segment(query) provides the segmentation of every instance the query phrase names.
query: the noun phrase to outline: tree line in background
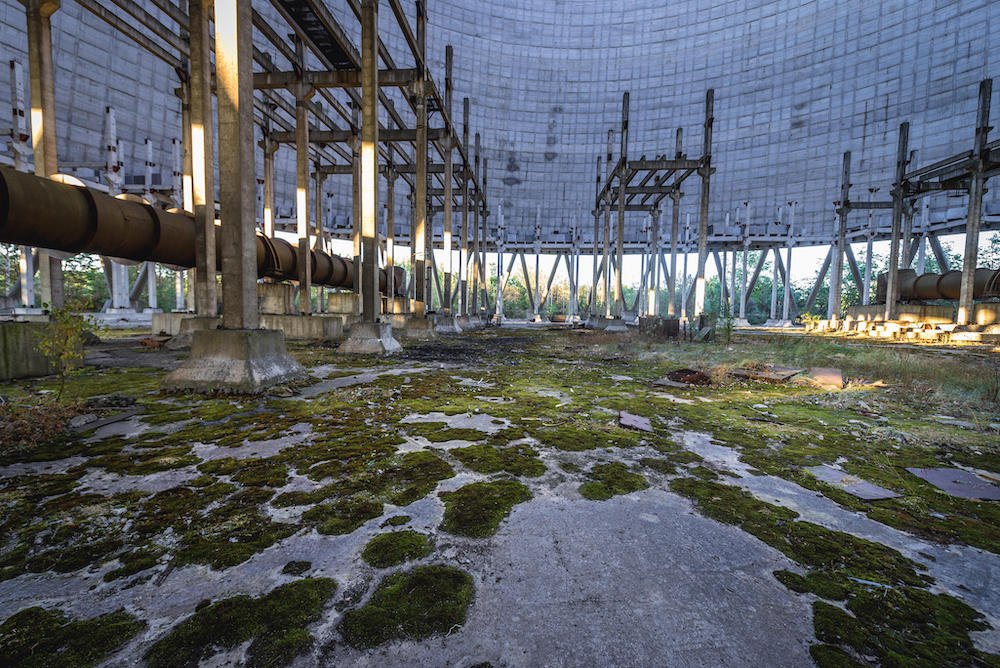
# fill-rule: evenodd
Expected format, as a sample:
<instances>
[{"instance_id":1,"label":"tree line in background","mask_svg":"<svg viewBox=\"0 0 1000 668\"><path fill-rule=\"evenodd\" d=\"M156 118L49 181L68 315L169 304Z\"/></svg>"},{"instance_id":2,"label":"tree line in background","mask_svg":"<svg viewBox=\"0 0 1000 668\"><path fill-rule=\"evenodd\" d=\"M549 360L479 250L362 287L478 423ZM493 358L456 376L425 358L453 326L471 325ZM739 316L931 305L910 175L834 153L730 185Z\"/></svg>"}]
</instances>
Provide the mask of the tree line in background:
<instances>
[{"instance_id":1,"label":"tree line in background","mask_svg":"<svg viewBox=\"0 0 1000 668\"><path fill-rule=\"evenodd\" d=\"M66 293L86 311L99 311L111 296L100 257L82 254L63 261ZM746 309L747 319L753 324L764 323L770 315L773 255L768 255L756 284L750 294ZM531 301L523 277L516 271L510 275L504 290L504 315L515 320L532 316ZM560 269L561 277L554 280L549 291L549 297L540 313L546 318L567 312L570 290L564 264ZM16 246L0 243L0 266L3 294L7 294L18 279L18 251ZM175 272L157 265L157 296L159 308L170 311L175 308ZM993 234L980 248L978 266L1000 269L1000 234ZM862 303L862 290L845 262L841 309ZM720 281L716 274L706 280L706 312L722 314ZM819 272L818 268L814 276L792 282L792 291L796 303L802 310ZM825 317L828 311L829 279L819 289L810 313ZM876 253L873 257L872 297L875 291L875 277L887 270L887 256ZM946 242L942 246L951 268L962 268L962 255ZM590 284L582 284L578 292L579 314L584 311L590 296ZM669 296L663 277L658 296L661 316L666 314ZM492 264L488 270L489 293L492 300L496 292L496 265ZM927 272L938 272L940 268L933 254L928 251L925 264ZM624 286L626 302L631 305L638 291L638 286ZM748 273L752 274L761 255L760 251L749 254ZM142 265L129 266L130 284L134 283ZM777 313L780 318L783 287L779 282L777 293ZM864 251L856 254L860 272L864 272ZM737 293L742 285L741 266L737 269ZM544 297L547 276L543 276L541 293ZM146 305L145 289L139 299L140 305ZM533 272L528 272L533 287L536 279ZM739 315L738 305L733 305L734 317ZM691 274L686 282L690 286L695 275ZM598 313L603 307L603 300L598 300ZM714 262L709 258L709 267L714 268Z\"/></svg>"}]
</instances>

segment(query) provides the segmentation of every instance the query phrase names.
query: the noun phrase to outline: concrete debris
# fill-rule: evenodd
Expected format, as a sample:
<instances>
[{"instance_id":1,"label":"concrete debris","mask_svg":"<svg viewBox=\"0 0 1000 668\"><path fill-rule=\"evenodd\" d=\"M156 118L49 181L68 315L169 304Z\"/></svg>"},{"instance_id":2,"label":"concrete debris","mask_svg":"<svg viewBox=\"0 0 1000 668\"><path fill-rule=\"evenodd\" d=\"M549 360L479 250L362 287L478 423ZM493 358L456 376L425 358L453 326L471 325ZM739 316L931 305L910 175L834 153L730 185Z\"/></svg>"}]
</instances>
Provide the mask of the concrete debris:
<instances>
[{"instance_id":1,"label":"concrete debris","mask_svg":"<svg viewBox=\"0 0 1000 668\"><path fill-rule=\"evenodd\" d=\"M70 429L78 430L88 424L98 420L98 416L95 414L90 413L86 414L78 415L70 419L69 424Z\"/></svg>"},{"instance_id":2,"label":"concrete debris","mask_svg":"<svg viewBox=\"0 0 1000 668\"><path fill-rule=\"evenodd\" d=\"M71 419L70 430L74 432L79 432L92 430L125 420L139 414L142 408L133 408L106 418L101 419L87 420L78 426L74 426Z\"/></svg>"},{"instance_id":3,"label":"concrete debris","mask_svg":"<svg viewBox=\"0 0 1000 668\"><path fill-rule=\"evenodd\" d=\"M893 498L899 498L900 494L868 482L839 469L826 465L807 467L806 470L819 480L838 488L858 498L869 501Z\"/></svg>"},{"instance_id":4,"label":"concrete debris","mask_svg":"<svg viewBox=\"0 0 1000 668\"><path fill-rule=\"evenodd\" d=\"M650 419L632 414L622 410L619 414L619 425L623 427L641 431L649 432L653 431Z\"/></svg>"},{"instance_id":5,"label":"concrete debris","mask_svg":"<svg viewBox=\"0 0 1000 668\"><path fill-rule=\"evenodd\" d=\"M804 372L806 369L771 365L764 365L760 368L738 367L730 370L727 374L732 377L750 380L755 380L769 382L786 382L794 376Z\"/></svg>"},{"instance_id":6,"label":"concrete debris","mask_svg":"<svg viewBox=\"0 0 1000 668\"><path fill-rule=\"evenodd\" d=\"M188 332L182 332L172 337L164 344L164 348L171 350L179 350L190 349L193 337L193 332Z\"/></svg>"},{"instance_id":7,"label":"concrete debris","mask_svg":"<svg viewBox=\"0 0 1000 668\"><path fill-rule=\"evenodd\" d=\"M952 496L960 498L984 500L1000 500L1000 485L996 485L989 482L969 471L951 468L923 468L907 467L907 471L917 476Z\"/></svg>"},{"instance_id":8,"label":"concrete debris","mask_svg":"<svg viewBox=\"0 0 1000 668\"><path fill-rule=\"evenodd\" d=\"M964 429L973 430L977 429L974 423L945 415L932 415L931 418L945 425L958 427Z\"/></svg>"},{"instance_id":9,"label":"concrete debris","mask_svg":"<svg viewBox=\"0 0 1000 668\"><path fill-rule=\"evenodd\" d=\"M110 394L94 396L87 399L85 405L87 409L114 408L122 408L134 406L136 402L135 398L118 392Z\"/></svg>"},{"instance_id":10,"label":"concrete debris","mask_svg":"<svg viewBox=\"0 0 1000 668\"><path fill-rule=\"evenodd\" d=\"M273 387L268 390L267 394L274 397L285 398L292 397L294 393L290 388L284 385L279 385Z\"/></svg>"},{"instance_id":11,"label":"concrete debris","mask_svg":"<svg viewBox=\"0 0 1000 668\"><path fill-rule=\"evenodd\" d=\"M710 326L701 328L694 336L694 341L699 342L704 342L709 341L714 339L714 328Z\"/></svg>"}]
</instances>

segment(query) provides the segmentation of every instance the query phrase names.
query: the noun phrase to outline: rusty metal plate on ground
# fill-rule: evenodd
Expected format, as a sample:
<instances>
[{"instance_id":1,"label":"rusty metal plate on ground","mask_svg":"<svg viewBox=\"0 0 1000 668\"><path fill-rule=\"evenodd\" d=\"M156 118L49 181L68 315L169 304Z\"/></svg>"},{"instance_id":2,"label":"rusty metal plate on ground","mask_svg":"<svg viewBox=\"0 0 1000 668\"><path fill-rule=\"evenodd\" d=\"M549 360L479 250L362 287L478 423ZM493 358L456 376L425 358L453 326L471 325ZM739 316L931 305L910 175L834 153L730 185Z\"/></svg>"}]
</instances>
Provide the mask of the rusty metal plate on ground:
<instances>
[{"instance_id":1,"label":"rusty metal plate on ground","mask_svg":"<svg viewBox=\"0 0 1000 668\"><path fill-rule=\"evenodd\" d=\"M991 483L971 472L960 469L948 468L913 468L907 467L907 471L919 477L952 496L969 499L990 500L1000 500L1000 486Z\"/></svg>"},{"instance_id":2,"label":"rusty metal plate on ground","mask_svg":"<svg viewBox=\"0 0 1000 668\"><path fill-rule=\"evenodd\" d=\"M846 472L826 465L805 468L817 479L840 489L858 498L865 500L879 500L899 497L900 494L868 482Z\"/></svg>"},{"instance_id":3,"label":"rusty metal plate on ground","mask_svg":"<svg viewBox=\"0 0 1000 668\"><path fill-rule=\"evenodd\" d=\"M835 368L813 367L809 370L815 382L824 387L842 389L844 385L844 380L842 370Z\"/></svg>"},{"instance_id":4,"label":"rusty metal plate on ground","mask_svg":"<svg viewBox=\"0 0 1000 668\"><path fill-rule=\"evenodd\" d=\"M619 414L619 425L626 428L649 432L653 431L651 423L649 419L644 417L632 414L622 410Z\"/></svg>"},{"instance_id":5,"label":"rusty metal plate on ground","mask_svg":"<svg viewBox=\"0 0 1000 668\"><path fill-rule=\"evenodd\" d=\"M784 382L798 374L804 372L805 369L770 365L760 368L744 368L740 367L730 370L727 374L733 377L770 382Z\"/></svg>"},{"instance_id":6,"label":"rusty metal plate on ground","mask_svg":"<svg viewBox=\"0 0 1000 668\"><path fill-rule=\"evenodd\" d=\"M661 379L654 382L654 385L680 388L684 388L692 386L706 386L711 384L711 380L709 376L699 370L689 369L678 369L669 372Z\"/></svg>"}]
</instances>

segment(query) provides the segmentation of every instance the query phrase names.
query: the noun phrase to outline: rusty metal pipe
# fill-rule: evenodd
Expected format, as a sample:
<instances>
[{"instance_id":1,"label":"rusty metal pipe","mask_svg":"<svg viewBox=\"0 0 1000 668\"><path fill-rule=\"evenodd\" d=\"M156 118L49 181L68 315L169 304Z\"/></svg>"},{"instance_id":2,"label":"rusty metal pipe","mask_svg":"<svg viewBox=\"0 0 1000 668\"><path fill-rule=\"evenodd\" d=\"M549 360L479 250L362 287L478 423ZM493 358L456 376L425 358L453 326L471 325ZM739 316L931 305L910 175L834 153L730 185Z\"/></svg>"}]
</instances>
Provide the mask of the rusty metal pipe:
<instances>
[{"instance_id":1,"label":"rusty metal pipe","mask_svg":"<svg viewBox=\"0 0 1000 668\"><path fill-rule=\"evenodd\" d=\"M948 271L942 274L928 273L917 276L909 269L900 269L899 274L899 291L896 298L903 301L916 300L956 300L960 297L962 272L957 270ZM973 299L979 300L996 297L1000 297L1000 271L982 267L976 269L974 276ZM886 274L878 276L877 287L877 301L884 304L886 295Z\"/></svg>"},{"instance_id":2,"label":"rusty metal pipe","mask_svg":"<svg viewBox=\"0 0 1000 668\"><path fill-rule=\"evenodd\" d=\"M136 261L150 261L181 268L195 267L195 243L194 222L191 216L182 212L167 212L141 202L116 198L89 188L62 183L0 166L0 241L74 253L90 253ZM297 246L281 239L257 235L256 262L258 276L293 281L298 277L298 255ZM346 289L353 289L353 270L346 259L311 249L312 278L313 284ZM395 266L397 287L405 285L405 271ZM384 267L380 272L379 289L384 292L387 281ZM221 270L221 255L216 260L216 268ZM218 239L216 249L224 247ZM221 235L221 228L216 227L216 234ZM403 295L402 287L396 293Z\"/></svg>"}]
</instances>

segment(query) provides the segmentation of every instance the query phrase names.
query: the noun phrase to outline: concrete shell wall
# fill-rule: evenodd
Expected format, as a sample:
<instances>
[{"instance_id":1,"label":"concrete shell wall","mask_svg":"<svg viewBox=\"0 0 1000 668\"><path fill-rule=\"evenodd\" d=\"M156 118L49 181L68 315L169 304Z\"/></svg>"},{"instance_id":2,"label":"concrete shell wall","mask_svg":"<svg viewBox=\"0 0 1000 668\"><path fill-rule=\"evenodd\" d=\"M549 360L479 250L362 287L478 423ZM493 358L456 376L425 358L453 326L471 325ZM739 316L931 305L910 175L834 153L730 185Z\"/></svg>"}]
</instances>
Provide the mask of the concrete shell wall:
<instances>
[{"instance_id":1,"label":"concrete shell wall","mask_svg":"<svg viewBox=\"0 0 1000 668\"><path fill-rule=\"evenodd\" d=\"M456 120L463 95L472 99L472 129L483 134L494 213L502 201L511 242L532 237L538 205L547 237L561 240L572 224L582 225L585 241L591 237L596 155L605 151L608 128L618 129L622 90L631 89L631 156L673 153L674 127L683 126L688 155L699 154L705 88L716 88L714 163L718 169L712 188L712 221L720 232L725 214L750 199L755 222L776 219L775 206L792 199L800 202L798 221L804 232L820 235L833 232L832 200L838 199L842 151L854 152L854 199L865 199L869 184L888 190L899 121L911 121L911 144L922 164L970 147L978 80L1000 73L1000 4L986 0L931 0L904 2L753 0L596 2L589 0L515 1L431 0L428 39L433 74L443 89L444 44L454 44ZM103 166L103 112L106 104L116 107L128 177L142 175L142 139L152 137L163 182L170 180L170 139L181 137L176 73L69 0L53 17L60 161L66 166ZM6 56L27 64L23 6L15 0L0 3L0 43ZM278 215L293 216L294 153L286 147L278 153ZM351 213L348 176L329 179L330 203L338 224L347 225ZM383 38L402 66L411 64L388 6L382 6ZM963 207L965 198L935 197L932 219ZM344 2L327 2L350 34L357 35L356 21ZM693 178L686 189L685 212L696 213L698 185ZM398 191L397 229L404 229L407 213L405 186ZM630 237L646 222L642 214L629 214ZM0 68L0 96L9 89L7 68ZM268 4L255 3L255 9L280 22ZM986 211L999 213L996 194L989 194ZM1000 87L994 91L994 118L1000 117ZM257 45L281 59L258 38Z\"/></svg>"}]
</instances>

